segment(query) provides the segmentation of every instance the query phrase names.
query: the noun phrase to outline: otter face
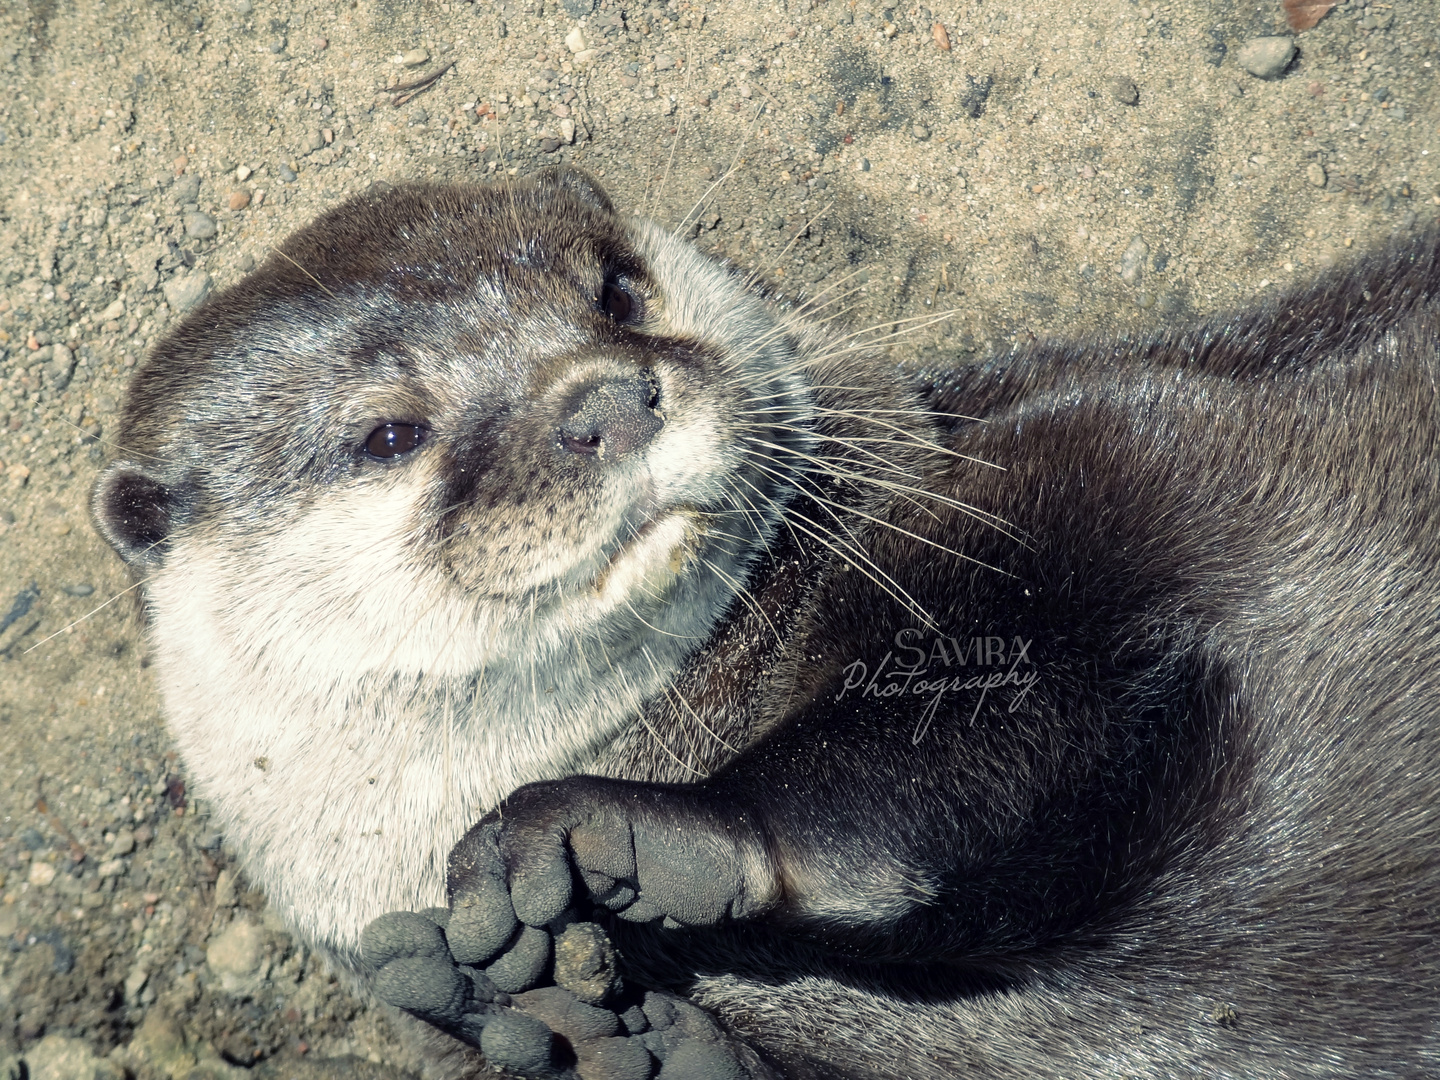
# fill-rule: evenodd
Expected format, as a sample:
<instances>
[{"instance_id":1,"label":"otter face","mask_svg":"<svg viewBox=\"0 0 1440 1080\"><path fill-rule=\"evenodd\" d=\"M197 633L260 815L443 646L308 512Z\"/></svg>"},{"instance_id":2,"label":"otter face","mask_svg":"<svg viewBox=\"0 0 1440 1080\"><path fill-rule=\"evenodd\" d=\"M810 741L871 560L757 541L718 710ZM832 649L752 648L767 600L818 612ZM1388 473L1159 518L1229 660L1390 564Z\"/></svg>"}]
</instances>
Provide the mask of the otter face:
<instances>
[{"instance_id":1,"label":"otter face","mask_svg":"<svg viewBox=\"0 0 1440 1080\"><path fill-rule=\"evenodd\" d=\"M609 645L677 632L697 642L735 593L774 525L789 488L784 448L803 443L807 404L793 348L768 308L727 272L650 225L623 221L589 179L571 171L497 189L404 187L352 200L290 239L264 267L187 319L136 377L120 441L131 452L101 477L93 505L101 529L123 557L145 574L158 625L173 614L217 647L312 677L355 676L367 670L462 673L511 659L564 652L575 637Z\"/></svg>"},{"instance_id":2,"label":"otter face","mask_svg":"<svg viewBox=\"0 0 1440 1080\"><path fill-rule=\"evenodd\" d=\"M256 882L291 926L336 958L353 957L361 927L384 911L441 903L446 855L469 825L522 783L574 773L666 687L719 622L775 528L809 444L810 406L793 330L731 274L648 224L623 220L587 177L564 171L502 188L406 186L354 199L292 237L260 270L187 317L135 376L118 440L127 450L98 480L93 505L99 529L143 578L155 661L171 730L195 781Z\"/></svg>"}]
</instances>

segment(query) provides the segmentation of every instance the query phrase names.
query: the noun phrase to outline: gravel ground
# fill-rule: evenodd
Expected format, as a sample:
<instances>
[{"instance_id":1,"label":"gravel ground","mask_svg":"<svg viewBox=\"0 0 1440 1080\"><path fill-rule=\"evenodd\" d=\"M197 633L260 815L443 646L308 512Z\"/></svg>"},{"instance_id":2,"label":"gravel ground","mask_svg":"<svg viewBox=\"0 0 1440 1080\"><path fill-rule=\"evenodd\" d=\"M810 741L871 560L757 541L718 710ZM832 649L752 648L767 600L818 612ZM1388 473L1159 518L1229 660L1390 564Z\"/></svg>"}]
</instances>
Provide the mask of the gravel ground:
<instances>
[{"instance_id":1,"label":"gravel ground","mask_svg":"<svg viewBox=\"0 0 1440 1080\"><path fill-rule=\"evenodd\" d=\"M1250 302L1440 216L1440 0L1339 6L1291 42L1248 43L1288 33L1279 5L1146 5L1110 0L1039 11L1004 0L886 9L882 0L656 1L508 0L502 3L222 0L37 0L0 6L0 71L10 89L0 107L0 1055L0 1080L26 1062L34 1080L108 1080L195 1076L380 1077L416 1070L379 1012L346 992L272 917L238 872L166 739L130 580L89 527L85 501L130 370L171 320L213 288L235 281L281 237L339 199L380 179L500 177L567 160L596 172L620 202L683 228L703 247L763 273L788 293L842 295L852 324L908 327L894 353L916 362L979 357L1049 335L1138 332ZM438 73L424 89L389 91Z\"/></svg>"}]
</instances>

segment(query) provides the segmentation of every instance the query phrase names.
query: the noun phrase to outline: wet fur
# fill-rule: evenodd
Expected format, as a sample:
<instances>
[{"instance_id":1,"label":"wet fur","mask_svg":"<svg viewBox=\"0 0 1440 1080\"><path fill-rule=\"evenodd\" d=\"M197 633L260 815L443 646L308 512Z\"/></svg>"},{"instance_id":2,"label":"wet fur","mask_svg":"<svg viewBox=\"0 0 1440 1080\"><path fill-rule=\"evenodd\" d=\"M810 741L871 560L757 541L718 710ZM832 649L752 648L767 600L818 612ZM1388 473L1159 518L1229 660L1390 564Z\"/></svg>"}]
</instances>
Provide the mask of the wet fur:
<instances>
[{"instance_id":1,"label":"wet fur","mask_svg":"<svg viewBox=\"0 0 1440 1080\"><path fill-rule=\"evenodd\" d=\"M585 744L541 763L546 776L584 771L649 784L694 831L737 825L735 807L761 825L780 897L759 918L705 931L613 924L635 980L688 993L796 1078L1421 1076L1440 1067L1435 1017L1440 1000L1436 617L1440 602L1437 376L1440 372L1440 246L1431 234L1258 309L1152 339L1038 347L992 361L929 372L911 389L871 356L822 361L806 423L821 451L859 484L823 472L799 476L780 525L757 549L745 592L705 643ZM916 702L842 690L856 660L871 670L907 628L923 638L1027 640L1039 680L1013 711L1011 694L955 693L921 733ZM132 482L102 489L98 517L139 564L162 557L173 519L206 520L175 473L130 462ZM887 452L932 499L907 498L853 440L877 434L879 416L899 427ZM146 426L170 390L142 383L129 417L131 444L172 453ZM836 355L836 343L799 322L784 331L799 356ZM286 912L314 939L339 939L300 895ZM298 276L283 278L323 314L328 301ZM214 331L191 320L181 337L198 350ZM457 835L453 821L433 839L432 866ZM325 867L371 881L381 863Z\"/></svg>"}]
</instances>

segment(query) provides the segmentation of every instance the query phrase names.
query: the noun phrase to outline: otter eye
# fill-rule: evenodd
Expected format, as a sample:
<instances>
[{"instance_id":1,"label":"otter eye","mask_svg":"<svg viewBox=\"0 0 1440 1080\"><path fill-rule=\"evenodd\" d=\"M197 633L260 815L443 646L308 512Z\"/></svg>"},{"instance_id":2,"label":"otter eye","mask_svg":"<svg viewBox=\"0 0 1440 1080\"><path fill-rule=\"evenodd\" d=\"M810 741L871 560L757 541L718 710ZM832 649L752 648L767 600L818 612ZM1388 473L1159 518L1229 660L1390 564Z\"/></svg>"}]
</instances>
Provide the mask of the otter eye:
<instances>
[{"instance_id":1,"label":"otter eye","mask_svg":"<svg viewBox=\"0 0 1440 1080\"><path fill-rule=\"evenodd\" d=\"M364 445L364 452L372 458L383 459L392 459L412 451L422 444L427 433L426 429L418 425L401 423L387 423L375 429L368 437Z\"/></svg>"},{"instance_id":2,"label":"otter eye","mask_svg":"<svg viewBox=\"0 0 1440 1080\"><path fill-rule=\"evenodd\" d=\"M636 312L638 306L634 297L616 281L607 280L603 286L598 306L614 321L623 323L629 321Z\"/></svg>"}]
</instances>

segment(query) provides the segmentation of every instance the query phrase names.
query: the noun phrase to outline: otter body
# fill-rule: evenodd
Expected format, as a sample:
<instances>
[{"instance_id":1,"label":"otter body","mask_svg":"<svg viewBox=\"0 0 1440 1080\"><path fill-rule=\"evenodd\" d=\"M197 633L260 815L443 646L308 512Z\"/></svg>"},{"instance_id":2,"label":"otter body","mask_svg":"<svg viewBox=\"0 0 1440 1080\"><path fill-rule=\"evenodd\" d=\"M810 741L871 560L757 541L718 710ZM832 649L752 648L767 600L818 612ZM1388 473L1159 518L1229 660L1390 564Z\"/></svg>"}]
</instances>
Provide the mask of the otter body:
<instances>
[{"instance_id":1,"label":"otter body","mask_svg":"<svg viewBox=\"0 0 1440 1080\"><path fill-rule=\"evenodd\" d=\"M282 255L187 319L135 378L117 460L96 487L96 517L111 543L146 575L157 659L179 748L254 879L294 927L341 962L374 972L378 993L524 1077L1405 1076L1440 1068L1437 628L1440 576L1436 377L1440 374L1440 249L1432 236L1257 311L1137 342L1044 347L911 380L661 233L619 216L588 178L563 172L505 188L402 188L352 201L286 242ZM620 948L622 981L588 991L562 979L562 940L593 919Z\"/></svg>"}]
</instances>

